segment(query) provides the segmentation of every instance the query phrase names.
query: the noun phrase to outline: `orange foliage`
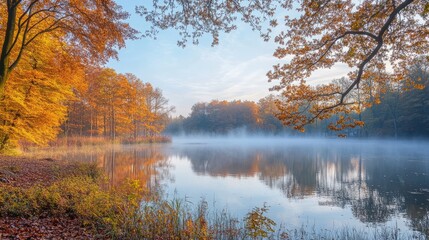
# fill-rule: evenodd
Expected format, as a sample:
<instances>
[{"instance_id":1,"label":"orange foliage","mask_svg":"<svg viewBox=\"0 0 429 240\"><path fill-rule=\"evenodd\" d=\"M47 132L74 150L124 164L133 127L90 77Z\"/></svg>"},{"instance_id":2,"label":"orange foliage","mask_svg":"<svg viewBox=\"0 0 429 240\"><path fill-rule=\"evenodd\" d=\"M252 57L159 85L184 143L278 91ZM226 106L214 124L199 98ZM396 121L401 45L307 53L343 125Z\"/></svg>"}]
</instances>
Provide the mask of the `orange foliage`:
<instances>
[{"instance_id":1,"label":"orange foliage","mask_svg":"<svg viewBox=\"0 0 429 240\"><path fill-rule=\"evenodd\" d=\"M66 135L84 135L95 136L93 135L108 137L113 139L118 137L138 139L142 136L153 136L159 134L163 129L166 123L168 115L172 108L168 107L168 100L162 96L162 92L158 89L154 89L151 84L143 82L135 76L131 74L117 74L113 69L103 68L88 68L86 76L86 81L89 87L82 91L78 92L76 101L70 101L69 108L68 120L64 125L64 131Z\"/></svg>"}]
</instances>

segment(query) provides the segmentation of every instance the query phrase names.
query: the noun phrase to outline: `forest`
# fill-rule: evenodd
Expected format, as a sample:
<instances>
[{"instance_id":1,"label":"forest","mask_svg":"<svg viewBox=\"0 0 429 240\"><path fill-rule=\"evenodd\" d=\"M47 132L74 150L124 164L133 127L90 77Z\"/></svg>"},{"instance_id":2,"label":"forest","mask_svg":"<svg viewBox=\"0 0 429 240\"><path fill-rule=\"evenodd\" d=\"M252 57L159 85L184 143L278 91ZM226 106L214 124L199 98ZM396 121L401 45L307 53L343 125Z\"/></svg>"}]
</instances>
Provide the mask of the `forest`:
<instances>
[{"instance_id":1,"label":"forest","mask_svg":"<svg viewBox=\"0 0 429 240\"><path fill-rule=\"evenodd\" d=\"M118 50L124 47L126 40L136 39L138 32L124 21L130 16L115 1L57 1L44 3L36 1L3 1L0 5L0 41L2 45L0 64L0 152L16 149L19 145L26 144L45 145L59 136L100 136L110 140L118 137L134 139L159 134L163 129L169 113L172 109L163 95L161 90L131 74L120 74L103 66L110 58L116 58Z\"/></svg>"}]
</instances>

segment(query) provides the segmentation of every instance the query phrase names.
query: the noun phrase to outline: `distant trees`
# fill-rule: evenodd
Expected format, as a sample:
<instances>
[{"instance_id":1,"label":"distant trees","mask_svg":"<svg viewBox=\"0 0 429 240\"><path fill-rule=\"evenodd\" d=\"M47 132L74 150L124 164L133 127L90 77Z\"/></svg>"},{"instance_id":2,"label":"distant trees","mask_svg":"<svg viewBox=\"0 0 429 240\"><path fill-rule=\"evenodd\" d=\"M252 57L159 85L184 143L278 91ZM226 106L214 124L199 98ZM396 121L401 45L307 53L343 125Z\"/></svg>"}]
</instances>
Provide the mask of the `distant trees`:
<instances>
[{"instance_id":1,"label":"distant trees","mask_svg":"<svg viewBox=\"0 0 429 240\"><path fill-rule=\"evenodd\" d=\"M166 131L170 133L202 133L225 134L235 131L256 132L264 131L265 132L276 133L280 132L283 128L279 120L276 119L269 111L275 111L268 106L273 104L274 98L272 95L264 99L259 104L249 101L222 101L214 100L209 103L198 103L193 106L191 114L187 118L179 117L178 119L174 119L167 129Z\"/></svg>"},{"instance_id":2,"label":"distant trees","mask_svg":"<svg viewBox=\"0 0 429 240\"><path fill-rule=\"evenodd\" d=\"M414 64L409 68L411 83L407 82L403 82L399 84L391 84L389 88L381 95L381 102L368 109L363 112L364 121L366 122L365 129L367 135L399 137L429 137L429 63L424 59L421 58L416 60ZM422 89L417 89L412 86L419 84Z\"/></svg>"},{"instance_id":3,"label":"distant trees","mask_svg":"<svg viewBox=\"0 0 429 240\"><path fill-rule=\"evenodd\" d=\"M103 68L92 68L87 71L86 75L87 87L76 93L76 98L69 102L68 114L68 118L62 127L65 135L92 136L103 136L113 139L118 136L132 138L137 138L143 136L152 136L160 133L164 129L169 113L174 109L168 106L168 101L162 94L161 89L153 88L150 83L144 83L134 75L130 74L117 74L113 69Z\"/></svg>"}]
</instances>

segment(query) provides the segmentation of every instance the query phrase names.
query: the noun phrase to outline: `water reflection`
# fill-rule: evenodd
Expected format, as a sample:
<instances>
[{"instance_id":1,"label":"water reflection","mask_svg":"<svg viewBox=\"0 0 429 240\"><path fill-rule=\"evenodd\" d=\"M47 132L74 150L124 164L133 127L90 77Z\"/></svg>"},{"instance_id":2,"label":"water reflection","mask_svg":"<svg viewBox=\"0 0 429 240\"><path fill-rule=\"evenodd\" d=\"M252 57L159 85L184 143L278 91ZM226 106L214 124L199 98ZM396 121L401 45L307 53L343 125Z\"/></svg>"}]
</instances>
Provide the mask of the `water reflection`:
<instances>
[{"instance_id":1,"label":"water reflection","mask_svg":"<svg viewBox=\"0 0 429 240\"><path fill-rule=\"evenodd\" d=\"M363 143L355 142L342 144L331 142L331 143L275 145L252 145L248 146L236 145L215 145L181 146L180 151L183 157L189 159L192 164L192 168L197 174L221 177L232 176L239 178L256 176L265 184L271 188L280 189L287 199L301 199L309 197L320 197L319 206L337 206L343 208L350 207L355 217L365 223L385 223L397 215L403 215L414 225L428 217L429 207L429 162L427 145L420 145L416 147L398 144L389 146L380 146L381 142Z\"/></svg>"},{"instance_id":2,"label":"water reflection","mask_svg":"<svg viewBox=\"0 0 429 240\"><path fill-rule=\"evenodd\" d=\"M107 146L74 148L68 149L51 149L40 151L28 152L27 155L43 158L48 157L61 160L73 160L91 162L96 162L98 166L104 170L112 186L118 185L127 179L132 179L139 180L142 186L145 186L149 189L158 188L161 183L171 178L169 171L170 166L160 146L156 145L124 146L116 145L105 145Z\"/></svg>"},{"instance_id":3,"label":"water reflection","mask_svg":"<svg viewBox=\"0 0 429 240\"><path fill-rule=\"evenodd\" d=\"M129 177L140 180L145 187L152 188L161 184L173 185L173 178L185 179L182 190L187 191L195 190L197 195L204 195L206 191L212 191L227 195L222 187L235 182L234 192L240 195L241 205L255 204L248 200L250 188L254 195L260 194L265 201L271 201L267 196L270 192L281 191L283 200L295 200L294 207L308 208L309 200L317 199L310 207L320 212L308 214L316 218L324 215L324 221L336 218L341 222L345 219L334 214L345 214L348 210L354 217L349 223L379 224L407 219L406 224L417 230L420 222L429 218L429 144L425 143L413 144L377 142L357 142L353 141L337 142L329 140L318 141L279 141L275 142L259 141L251 143L230 142L191 144L180 142L169 145L129 146L119 146L102 149L95 149L41 153L44 157L49 156L55 158L94 161L104 168L113 185L118 183ZM257 189L247 185L254 178L263 185L266 189ZM288 206L278 211L288 211L289 222L294 217L292 207ZM326 208L335 207L341 210L326 212ZM219 183L228 178L223 186ZM198 184L206 184L200 188Z\"/></svg>"}]
</instances>

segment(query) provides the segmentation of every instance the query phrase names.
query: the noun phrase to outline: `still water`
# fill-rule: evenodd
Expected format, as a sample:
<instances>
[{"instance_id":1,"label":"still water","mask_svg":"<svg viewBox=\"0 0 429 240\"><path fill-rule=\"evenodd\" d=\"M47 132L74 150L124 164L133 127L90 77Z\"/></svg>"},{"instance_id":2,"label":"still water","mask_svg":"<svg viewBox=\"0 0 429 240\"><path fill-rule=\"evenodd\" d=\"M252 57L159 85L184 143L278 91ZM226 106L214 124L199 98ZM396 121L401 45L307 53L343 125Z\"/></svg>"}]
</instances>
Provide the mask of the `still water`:
<instances>
[{"instance_id":1,"label":"still water","mask_svg":"<svg viewBox=\"0 0 429 240\"><path fill-rule=\"evenodd\" d=\"M268 215L274 220L284 223L289 228L299 228L304 225L313 226L318 229L329 229L345 227L365 228L388 227L398 227L403 233L417 228L419 222L427 220L429 216L429 142L407 142L381 141L285 139L247 138L232 139L222 138L176 138L169 144L115 146L38 152L38 157L47 157L87 161L94 161L104 168L112 184L117 184L130 177L139 179L144 185L150 188L161 186L167 196L184 199L190 204L196 204L204 198L212 208L221 209L227 208L232 215L241 218L255 206L261 207L266 203L270 208Z\"/></svg>"}]
</instances>

